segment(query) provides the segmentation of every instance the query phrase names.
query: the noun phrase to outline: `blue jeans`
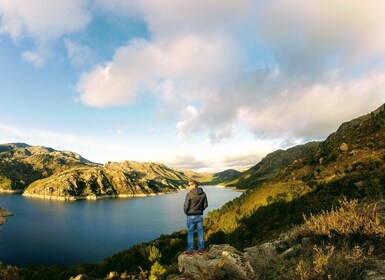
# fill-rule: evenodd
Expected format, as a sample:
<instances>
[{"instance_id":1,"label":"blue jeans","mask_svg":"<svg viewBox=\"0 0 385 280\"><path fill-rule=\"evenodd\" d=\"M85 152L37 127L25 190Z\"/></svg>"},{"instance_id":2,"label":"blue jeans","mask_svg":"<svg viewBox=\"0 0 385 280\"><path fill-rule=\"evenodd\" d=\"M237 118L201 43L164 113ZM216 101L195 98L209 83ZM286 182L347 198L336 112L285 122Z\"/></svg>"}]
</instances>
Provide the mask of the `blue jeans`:
<instances>
[{"instance_id":1,"label":"blue jeans","mask_svg":"<svg viewBox=\"0 0 385 280\"><path fill-rule=\"evenodd\" d=\"M203 250L204 248L203 226L203 215L195 215L191 216L187 216L187 227L188 233L187 237L188 247L188 252L193 252L194 246L194 232L195 228L197 229L198 241L198 250Z\"/></svg>"}]
</instances>

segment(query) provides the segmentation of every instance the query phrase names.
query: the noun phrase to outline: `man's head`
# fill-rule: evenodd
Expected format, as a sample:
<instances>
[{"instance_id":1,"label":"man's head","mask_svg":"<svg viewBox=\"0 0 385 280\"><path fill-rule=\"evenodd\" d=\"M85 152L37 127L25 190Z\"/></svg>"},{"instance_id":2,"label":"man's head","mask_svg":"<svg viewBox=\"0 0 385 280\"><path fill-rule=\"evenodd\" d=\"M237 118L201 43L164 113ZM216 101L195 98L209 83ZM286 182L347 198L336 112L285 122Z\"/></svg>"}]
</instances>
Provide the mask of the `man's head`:
<instances>
[{"instance_id":1,"label":"man's head","mask_svg":"<svg viewBox=\"0 0 385 280\"><path fill-rule=\"evenodd\" d=\"M188 186L190 187L188 188L194 189L192 188L197 188L198 186L198 182L195 180L190 180Z\"/></svg>"}]
</instances>

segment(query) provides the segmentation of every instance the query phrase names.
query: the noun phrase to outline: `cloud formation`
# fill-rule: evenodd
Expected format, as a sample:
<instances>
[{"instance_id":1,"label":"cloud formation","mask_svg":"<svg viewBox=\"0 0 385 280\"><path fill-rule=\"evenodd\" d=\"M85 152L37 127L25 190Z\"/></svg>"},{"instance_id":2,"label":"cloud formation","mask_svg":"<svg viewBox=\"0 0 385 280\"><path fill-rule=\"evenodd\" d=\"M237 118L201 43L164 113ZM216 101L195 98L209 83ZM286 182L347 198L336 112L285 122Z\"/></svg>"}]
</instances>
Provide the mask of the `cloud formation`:
<instances>
[{"instance_id":1,"label":"cloud formation","mask_svg":"<svg viewBox=\"0 0 385 280\"><path fill-rule=\"evenodd\" d=\"M88 106L102 107L113 106L132 106L145 94L152 94L161 104L163 111L174 112L179 119L175 124L176 134L181 137L203 132L213 145L236 135L238 126L244 126L258 138L280 138L284 142L299 139L320 139L336 129L338 124L374 109L384 102L385 62L385 19L385 3L381 0L366 2L354 0L347 5L345 0L270 0L226 0L220 1L166 0L113 0L109 1L73 0L64 1L32 0L0 0L0 33L9 35L16 41L26 37L35 40L35 49L23 50L22 58L41 67L49 53L44 46L45 42L65 37L74 32L85 30L96 13L107 13L125 19L139 21L145 24L150 35L145 38L133 38L117 49L109 61L103 61L81 75L76 87L81 101ZM75 66L85 63L83 59L92 56L92 50L75 41L65 39L68 56Z\"/></svg>"},{"instance_id":2,"label":"cloud formation","mask_svg":"<svg viewBox=\"0 0 385 280\"><path fill-rule=\"evenodd\" d=\"M376 108L383 102L385 95L383 88L385 71L380 70L384 63L377 60L385 53L385 21L381 18L385 11L385 4L379 0L367 4L357 0L347 6L342 0L332 1L277 0L273 1L223 1L219 7L215 1L143 1L137 2L137 7L152 34L152 40L134 40L116 51L113 59L82 75L78 85L81 101L92 106L104 106L132 104L144 89L156 92L166 106L178 106L180 119L176 126L179 136L185 136L191 133L205 131L213 144L232 136L237 124L243 124L258 137L315 138L324 137L340 123ZM123 2L115 1L110 8L122 7Z\"/></svg>"}]
</instances>

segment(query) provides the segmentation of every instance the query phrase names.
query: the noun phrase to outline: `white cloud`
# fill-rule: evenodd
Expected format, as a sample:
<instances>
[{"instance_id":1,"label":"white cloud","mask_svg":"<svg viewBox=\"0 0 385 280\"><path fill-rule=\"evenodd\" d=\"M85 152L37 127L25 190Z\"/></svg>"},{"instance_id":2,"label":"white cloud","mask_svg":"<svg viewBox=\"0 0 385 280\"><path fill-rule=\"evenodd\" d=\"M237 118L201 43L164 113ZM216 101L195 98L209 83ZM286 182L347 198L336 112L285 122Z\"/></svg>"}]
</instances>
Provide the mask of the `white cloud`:
<instances>
[{"instance_id":1,"label":"white cloud","mask_svg":"<svg viewBox=\"0 0 385 280\"><path fill-rule=\"evenodd\" d=\"M39 53L30 51L27 51L23 52L22 55L21 55L23 59L31 63L37 67L39 67L43 66L44 62L44 59Z\"/></svg>"},{"instance_id":2,"label":"white cloud","mask_svg":"<svg viewBox=\"0 0 385 280\"><path fill-rule=\"evenodd\" d=\"M94 62L96 57L95 53L87 46L83 45L78 42L67 39L65 39L64 42L67 49L67 54L68 58L73 65L79 67L87 66L88 65Z\"/></svg>"},{"instance_id":3,"label":"white cloud","mask_svg":"<svg viewBox=\"0 0 385 280\"><path fill-rule=\"evenodd\" d=\"M89 12L87 12L87 7L91 2L88 0L68 0L64 1L54 0L12 0L14 1L0 0L1 27L1 33L7 33L16 40L22 36L30 36L36 39L44 41L54 38L57 38L64 34L69 33L83 29L89 22L91 18Z\"/></svg>"},{"instance_id":4,"label":"white cloud","mask_svg":"<svg viewBox=\"0 0 385 280\"><path fill-rule=\"evenodd\" d=\"M208 149L201 146L197 149L190 149L190 151L179 151L175 153L167 158L165 158L163 162L174 168L185 170L186 169L201 172L219 172L228 169L239 169L252 166L256 164L268 153L274 149L270 142L267 146L263 141L245 141L243 146L233 145L230 149L229 146L213 149Z\"/></svg>"},{"instance_id":5,"label":"white cloud","mask_svg":"<svg viewBox=\"0 0 385 280\"><path fill-rule=\"evenodd\" d=\"M91 106L102 106L130 104L141 90L151 89L157 91L161 91L160 95L167 95L166 99L192 101L200 97L205 98L211 88L220 86L223 79L231 81L234 70L238 69L235 65L237 61L222 60L226 57L232 57L232 47L221 40L206 40L193 36L189 36L176 39L172 41L161 42L156 44L143 40L134 40L128 45L117 50L112 60L104 65L99 65L89 73L83 73L78 85L81 100ZM168 81L174 87L174 91L163 91L164 85ZM172 92L178 94L171 97Z\"/></svg>"},{"instance_id":6,"label":"white cloud","mask_svg":"<svg viewBox=\"0 0 385 280\"><path fill-rule=\"evenodd\" d=\"M282 67L294 74L320 74L329 66L350 67L358 63L365 63L375 57L382 56L385 52L385 35L383 31L385 27L383 16L385 12L385 3L380 0L365 2L357 0L351 1L347 4L345 0L317 0L313 1L297 0L273 0L266 3L259 13L261 19L258 31L262 38L271 48Z\"/></svg>"},{"instance_id":7,"label":"white cloud","mask_svg":"<svg viewBox=\"0 0 385 280\"><path fill-rule=\"evenodd\" d=\"M256 7L256 2L251 0L241 0L237 1L229 0L223 0L219 2L214 0L201 1L185 0L145 0L140 2L140 8L144 18L150 30L157 39L174 38L180 36L184 36L188 34L200 35L205 37L223 35L238 31L240 27L252 17L253 11Z\"/></svg>"},{"instance_id":8,"label":"white cloud","mask_svg":"<svg viewBox=\"0 0 385 280\"><path fill-rule=\"evenodd\" d=\"M341 81L341 80L325 82L321 84L314 84L304 87L294 87L289 90L282 91L277 97L272 99L265 107L245 106L239 110L239 115L240 121L244 123L257 135L264 135L267 137L305 138L322 139L336 129L341 123L352 119L370 112L380 106L385 101L385 72L376 71L368 74L356 80Z\"/></svg>"},{"instance_id":9,"label":"white cloud","mask_svg":"<svg viewBox=\"0 0 385 280\"><path fill-rule=\"evenodd\" d=\"M28 61L32 62L34 65L41 66L44 62L47 56L46 47L52 41L66 34L69 34L83 29L91 21L91 15L88 10L91 0L68 0L64 1L54 0L0 0L0 34L7 34L15 41L19 41L25 38L29 38L33 40L37 46L35 50L25 50L22 57Z\"/></svg>"}]
</instances>

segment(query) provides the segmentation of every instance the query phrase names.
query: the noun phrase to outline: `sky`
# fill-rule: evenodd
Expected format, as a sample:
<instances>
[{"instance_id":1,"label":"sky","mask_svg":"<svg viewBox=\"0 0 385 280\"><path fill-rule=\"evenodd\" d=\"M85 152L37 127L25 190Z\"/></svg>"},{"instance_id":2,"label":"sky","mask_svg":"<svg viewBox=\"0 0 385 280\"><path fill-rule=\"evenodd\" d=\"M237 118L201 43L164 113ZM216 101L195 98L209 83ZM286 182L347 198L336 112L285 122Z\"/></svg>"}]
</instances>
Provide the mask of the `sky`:
<instances>
[{"instance_id":1,"label":"sky","mask_svg":"<svg viewBox=\"0 0 385 280\"><path fill-rule=\"evenodd\" d=\"M344 122L373 111L385 102L385 2L381 0L362 1L358 0L208 0L202 1L186 0L0 0L0 144L19 142L75 152L92 161L101 163L126 160L160 162L175 168L199 171L218 171L255 165L269 152L316 140L323 140Z\"/></svg>"}]
</instances>

